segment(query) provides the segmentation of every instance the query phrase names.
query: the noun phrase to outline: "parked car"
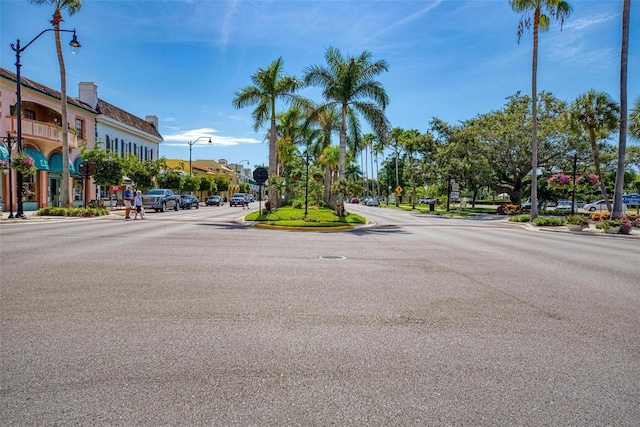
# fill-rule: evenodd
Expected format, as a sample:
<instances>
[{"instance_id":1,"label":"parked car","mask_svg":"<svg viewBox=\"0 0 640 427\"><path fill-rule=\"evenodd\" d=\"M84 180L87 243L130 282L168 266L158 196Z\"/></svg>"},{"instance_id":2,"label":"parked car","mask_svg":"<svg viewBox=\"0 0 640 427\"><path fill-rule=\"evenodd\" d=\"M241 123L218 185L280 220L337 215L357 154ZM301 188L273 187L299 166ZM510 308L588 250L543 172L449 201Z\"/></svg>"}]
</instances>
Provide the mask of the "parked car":
<instances>
[{"instance_id":1,"label":"parked car","mask_svg":"<svg viewBox=\"0 0 640 427\"><path fill-rule=\"evenodd\" d=\"M571 210L572 208L572 204L570 200L558 200L558 201L555 208L557 209L555 210Z\"/></svg>"},{"instance_id":2,"label":"parked car","mask_svg":"<svg viewBox=\"0 0 640 427\"><path fill-rule=\"evenodd\" d=\"M359 204L360 203L360 199L356 197L354 197L351 199L351 203Z\"/></svg>"},{"instance_id":3,"label":"parked car","mask_svg":"<svg viewBox=\"0 0 640 427\"><path fill-rule=\"evenodd\" d=\"M377 197L368 197L365 203L366 206L379 206L379 198Z\"/></svg>"},{"instance_id":4,"label":"parked car","mask_svg":"<svg viewBox=\"0 0 640 427\"><path fill-rule=\"evenodd\" d=\"M531 205L531 200L528 200L524 202L522 206L524 210L525 209L531 209L532 203Z\"/></svg>"},{"instance_id":5,"label":"parked car","mask_svg":"<svg viewBox=\"0 0 640 427\"><path fill-rule=\"evenodd\" d=\"M190 209L194 206L197 210L199 207L199 200L197 196L193 195L189 194L191 195L182 195L180 201L180 208L183 209Z\"/></svg>"},{"instance_id":6,"label":"parked car","mask_svg":"<svg viewBox=\"0 0 640 427\"><path fill-rule=\"evenodd\" d=\"M205 201L205 205L208 206L222 206L224 203L224 199L220 196L215 195L208 197Z\"/></svg>"},{"instance_id":7,"label":"parked car","mask_svg":"<svg viewBox=\"0 0 640 427\"><path fill-rule=\"evenodd\" d=\"M417 200L417 204L440 204L440 203L438 198L434 198L429 197L425 198L420 198Z\"/></svg>"},{"instance_id":8,"label":"parked car","mask_svg":"<svg viewBox=\"0 0 640 427\"><path fill-rule=\"evenodd\" d=\"M576 207L579 208L583 208L586 204L586 202L584 201L576 201Z\"/></svg>"},{"instance_id":9,"label":"parked car","mask_svg":"<svg viewBox=\"0 0 640 427\"><path fill-rule=\"evenodd\" d=\"M584 209L590 212L601 211L608 211L607 205L604 199L602 199L595 202L584 205ZM626 212L627 208L626 204L623 203L622 208L622 212ZM610 200L610 203L613 207L613 200Z\"/></svg>"}]
</instances>

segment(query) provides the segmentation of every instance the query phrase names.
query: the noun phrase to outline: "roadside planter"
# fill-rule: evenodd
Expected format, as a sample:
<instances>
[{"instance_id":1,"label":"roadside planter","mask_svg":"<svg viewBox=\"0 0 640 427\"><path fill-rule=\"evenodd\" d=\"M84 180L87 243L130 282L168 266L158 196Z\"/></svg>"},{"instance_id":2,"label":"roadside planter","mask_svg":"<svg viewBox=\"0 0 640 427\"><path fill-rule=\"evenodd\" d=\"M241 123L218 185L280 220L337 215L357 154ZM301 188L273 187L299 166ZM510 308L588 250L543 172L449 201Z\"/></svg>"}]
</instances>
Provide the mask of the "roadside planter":
<instances>
[{"instance_id":1,"label":"roadside planter","mask_svg":"<svg viewBox=\"0 0 640 427\"><path fill-rule=\"evenodd\" d=\"M584 216L580 215L566 215L566 222L567 220L566 226L569 231L581 231L589 225L588 221Z\"/></svg>"},{"instance_id":2,"label":"roadside planter","mask_svg":"<svg viewBox=\"0 0 640 427\"><path fill-rule=\"evenodd\" d=\"M601 229L606 233L609 234L618 234L623 223L619 220L604 220L602 221L601 221L596 224L596 228Z\"/></svg>"}]
</instances>

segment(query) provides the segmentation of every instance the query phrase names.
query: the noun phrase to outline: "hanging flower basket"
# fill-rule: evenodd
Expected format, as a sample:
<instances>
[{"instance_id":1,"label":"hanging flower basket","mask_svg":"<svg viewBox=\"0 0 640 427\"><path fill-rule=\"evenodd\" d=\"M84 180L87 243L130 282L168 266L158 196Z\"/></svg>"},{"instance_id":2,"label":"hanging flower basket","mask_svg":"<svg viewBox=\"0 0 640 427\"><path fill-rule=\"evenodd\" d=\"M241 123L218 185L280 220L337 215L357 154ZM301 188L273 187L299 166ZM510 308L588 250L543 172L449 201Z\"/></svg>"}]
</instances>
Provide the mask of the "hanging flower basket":
<instances>
[{"instance_id":1,"label":"hanging flower basket","mask_svg":"<svg viewBox=\"0 0 640 427\"><path fill-rule=\"evenodd\" d=\"M313 174L313 178L316 182L320 182L323 181L324 177L324 174L320 173L315 173Z\"/></svg>"},{"instance_id":2,"label":"hanging flower basket","mask_svg":"<svg viewBox=\"0 0 640 427\"><path fill-rule=\"evenodd\" d=\"M291 175L292 180L297 181L299 181L301 178L301 173L296 172Z\"/></svg>"},{"instance_id":3,"label":"hanging flower basket","mask_svg":"<svg viewBox=\"0 0 640 427\"><path fill-rule=\"evenodd\" d=\"M4 160L0 160L0 171L2 171L9 168L10 166L9 162Z\"/></svg>"},{"instance_id":4,"label":"hanging flower basket","mask_svg":"<svg viewBox=\"0 0 640 427\"><path fill-rule=\"evenodd\" d=\"M27 176L35 175L36 171L37 171L34 165L34 159L28 155L21 153L19 153L12 157L11 166L14 170L19 171L24 175L29 175Z\"/></svg>"}]
</instances>

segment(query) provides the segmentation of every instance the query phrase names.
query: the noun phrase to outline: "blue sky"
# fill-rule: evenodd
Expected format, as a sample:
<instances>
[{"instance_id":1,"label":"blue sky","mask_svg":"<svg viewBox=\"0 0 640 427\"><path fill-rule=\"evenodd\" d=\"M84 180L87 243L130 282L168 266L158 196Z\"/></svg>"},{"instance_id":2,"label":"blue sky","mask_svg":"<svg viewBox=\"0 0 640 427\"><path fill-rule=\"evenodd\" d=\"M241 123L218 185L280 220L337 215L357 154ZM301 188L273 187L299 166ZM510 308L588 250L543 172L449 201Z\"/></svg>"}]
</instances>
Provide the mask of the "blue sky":
<instances>
[{"instance_id":1,"label":"blue sky","mask_svg":"<svg viewBox=\"0 0 640 427\"><path fill-rule=\"evenodd\" d=\"M526 31L519 45L516 33L520 16L512 11L507 0L375 1L323 1L109 0L84 0L81 11L72 17L66 16L61 28L75 29L83 48L77 57L65 51L68 95L76 97L79 82L91 81L97 83L99 97L137 116L157 115L163 140L159 154L168 158L189 159L189 142L201 136L212 136L212 146L201 140L193 146L193 159L226 159L232 163L248 160L251 166L268 163L267 128L253 133L252 108L234 109L231 102L237 90L251 83L249 76L281 56L287 74L301 77L306 66L323 64L326 47L335 46L346 55L371 51L373 60L386 59L390 70L379 78L391 99L386 112L392 126L425 132L432 117L455 123L504 106L505 98L519 91L530 95L532 35ZM622 0L572 0L574 10L561 31L557 25L540 37L538 87L568 101L593 88L619 99L619 72ZM24 45L50 24L52 8L33 4L26 0L1 0L0 5L0 66L15 71L15 55L9 46L19 38ZM53 35L49 32L22 53L22 75L59 91L60 82ZM628 90L629 102L640 96L640 2L632 1ZM308 88L300 93L320 102L318 89ZM71 34L63 34L63 45L67 45Z\"/></svg>"}]
</instances>

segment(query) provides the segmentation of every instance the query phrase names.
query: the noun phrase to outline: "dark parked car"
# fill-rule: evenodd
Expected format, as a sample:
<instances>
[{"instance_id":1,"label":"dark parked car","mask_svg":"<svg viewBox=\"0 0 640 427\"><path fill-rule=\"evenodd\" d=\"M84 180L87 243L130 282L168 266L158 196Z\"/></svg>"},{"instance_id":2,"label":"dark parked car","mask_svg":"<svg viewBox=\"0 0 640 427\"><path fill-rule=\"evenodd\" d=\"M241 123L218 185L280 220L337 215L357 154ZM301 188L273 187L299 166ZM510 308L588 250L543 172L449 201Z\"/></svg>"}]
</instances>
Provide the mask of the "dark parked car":
<instances>
[{"instance_id":1,"label":"dark parked car","mask_svg":"<svg viewBox=\"0 0 640 427\"><path fill-rule=\"evenodd\" d=\"M199 207L199 200L197 196L193 195L182 195L180 201L180 208L183 209L190 209L194 206L197 210Z\"/></svg>"},{"instance_id":2,"label":"dark parked car","mask_svg":"<svg viewBox=\"0 0 640 427\"><path fill-rule=\"evenodd\" d=\"M224 199L220 196L215 195L208 197L205 201L205 205L208 206L222 206L224 203Z\"/></svg>"}]
</instances>

